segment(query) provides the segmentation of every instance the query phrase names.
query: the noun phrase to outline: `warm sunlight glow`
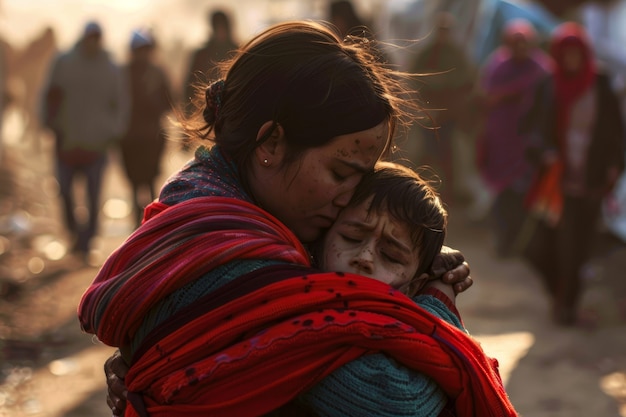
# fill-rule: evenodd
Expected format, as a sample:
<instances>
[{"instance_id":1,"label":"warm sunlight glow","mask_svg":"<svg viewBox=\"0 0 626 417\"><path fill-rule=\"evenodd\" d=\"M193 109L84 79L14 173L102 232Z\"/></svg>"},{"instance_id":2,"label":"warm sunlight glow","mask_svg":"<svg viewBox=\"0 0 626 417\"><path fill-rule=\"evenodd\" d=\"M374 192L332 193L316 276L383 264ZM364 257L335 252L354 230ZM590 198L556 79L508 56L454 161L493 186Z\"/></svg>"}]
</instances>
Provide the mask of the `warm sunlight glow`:
<instances>
[{"instance_id":1,"label":"warm sunlight glow","mask_svg":"<svg viewBox=\"0 0 626 417\"><path fill-rule=\"evenodd\" d=\"M475 339L479 341L486 353L490 356L498 360L500 372L504 385L506 386L511 375L517 366L518 362L524 357L535 342L535 338L533 334L529 332L517 332L513 333L507 333L496 335L473 335Z\"/></svg>"},{"instance_id":2,"label":"warm sunlight glow","mask_svg":"<svg viewBox=\"0 0 626 417\"><path fill-rule=\"evenodd\" d=\"M112 354L113 348L99 345L84 350L73 356L52 361L47 367L40 368L34 372L32 380L32 392L39 394L34 396L37 400L36 404L32 403L31 406L39 410L44 410L47 417L60 417L65 415L71 410L93 394L98 391L105 389L106 385L102 365L107 358ZM106 410L106 402L103 398L100 405L102 410ZM65 395L68 391L73 392L74 395ZM64 378L71 374L73 378Z\"/></svg>"},{"instance_id":3,"label":"warm sunlight glow","mask_svg":"<svg viewBox=\"0 0 626 417\"><path fill-rule=\"evenodd\" d=\"M607 375L601 379L600 384L601 388L606 394L615 399L617 404L620 404L620 416L626 417L626 373L622 372L614 372L614 373Z\"/></svg>"}]
</instances>

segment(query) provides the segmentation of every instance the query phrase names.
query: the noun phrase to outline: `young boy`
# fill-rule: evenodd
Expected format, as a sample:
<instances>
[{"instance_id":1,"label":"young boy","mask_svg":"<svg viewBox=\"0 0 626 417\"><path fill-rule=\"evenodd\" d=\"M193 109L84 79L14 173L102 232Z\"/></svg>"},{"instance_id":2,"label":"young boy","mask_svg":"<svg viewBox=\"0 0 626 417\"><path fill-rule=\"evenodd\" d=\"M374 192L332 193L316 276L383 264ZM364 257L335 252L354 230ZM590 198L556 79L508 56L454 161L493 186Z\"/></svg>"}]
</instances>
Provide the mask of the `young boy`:
<instances>
[{"instance_id":1,"label":"young boy","mask_svg":"<svg viewBox=\"0 0 626 417\"><path fill-rule=\"evenodd\" d=\"M427 284L427 273L436 254L440 252L444 242L447 219L447 213L434 189L414 171L402 165L388 162L380 162L373 173L365 175L356 190L348 206L342 210L337 220L327 233L317 254L319 266L325 270L355 273L385 282L412 297ZM444 284L438 288L454 299L454 291L446 291Z\"/></svg>"}]
</instances>

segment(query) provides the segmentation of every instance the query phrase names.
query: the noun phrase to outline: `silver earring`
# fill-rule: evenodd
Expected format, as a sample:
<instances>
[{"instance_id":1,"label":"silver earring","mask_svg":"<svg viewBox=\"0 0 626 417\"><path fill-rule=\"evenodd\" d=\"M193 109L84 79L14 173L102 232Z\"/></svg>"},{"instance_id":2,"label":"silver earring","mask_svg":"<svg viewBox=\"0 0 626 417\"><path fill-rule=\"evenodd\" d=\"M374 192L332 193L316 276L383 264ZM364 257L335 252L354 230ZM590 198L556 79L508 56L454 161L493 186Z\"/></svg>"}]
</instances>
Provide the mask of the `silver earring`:
<instances>
[{"instance_id":1,"label":"silver earring","mask_svg":"<svg viewBox=\"0 0 626 417\"><path fill-rule=\"evenodd\" d=\"M263 161L264 165L267 165L265 166L269 165L269 163L268 159L264 159Z\"/></svg>"}]
</instances>

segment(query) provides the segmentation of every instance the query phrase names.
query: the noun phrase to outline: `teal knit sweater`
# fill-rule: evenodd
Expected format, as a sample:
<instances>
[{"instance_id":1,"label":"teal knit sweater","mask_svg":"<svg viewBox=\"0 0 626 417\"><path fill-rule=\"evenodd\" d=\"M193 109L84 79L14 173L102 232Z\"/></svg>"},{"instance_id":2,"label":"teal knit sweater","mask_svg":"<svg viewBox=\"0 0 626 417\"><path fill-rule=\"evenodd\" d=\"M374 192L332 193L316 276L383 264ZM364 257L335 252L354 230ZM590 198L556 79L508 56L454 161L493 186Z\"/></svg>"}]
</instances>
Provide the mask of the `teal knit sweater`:
<instances>
[{"instance_id":1,"label":"teal knit sweater","mask_svg":"<svg viewBox=\"0 0 626 417\"><path fill-rule=\"evenodd\" d=\"M369 417L373 416L384 417L415 417L438 416L447 404L447 396L430 377L409 370L383 354L374 354L364 356L339 368L308 392L301 396L300 401L312 409L318 417ZM445 304L432 295L421 295L414 298L416 303L431 313L462 329L462 325L458 317L447 308Z\"/></svg>"}]
</instances>

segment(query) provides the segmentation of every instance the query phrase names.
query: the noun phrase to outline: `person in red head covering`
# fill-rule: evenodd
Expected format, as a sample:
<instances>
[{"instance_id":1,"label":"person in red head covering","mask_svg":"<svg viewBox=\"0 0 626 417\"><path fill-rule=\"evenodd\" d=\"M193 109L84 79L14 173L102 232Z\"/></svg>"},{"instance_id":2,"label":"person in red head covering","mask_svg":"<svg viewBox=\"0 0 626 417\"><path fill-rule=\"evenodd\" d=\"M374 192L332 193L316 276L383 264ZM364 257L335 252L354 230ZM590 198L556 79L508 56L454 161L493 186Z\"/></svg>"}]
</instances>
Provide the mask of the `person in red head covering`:
<instances>
[{"instance_id":1,"label":"person in red head covering","mask_svg":"<svg viewBox=\"0 0 626 417\"><path fill-rule=\"evenodd\" d=\"M552 35L549 50L554 62L554 74L541 89L535 113L540 116L535 118L540 140L529 152L541 164L541 171L528 196L527 202L532 212L543 219L533 241L542 243L528 246L527 256L543 278L550 296L555 321L562 325L573 325L583 318L579 312L583 292L581 272L589 258L603 197L612 189L624 167L625 142L624 125L619 102L610 82L610 78L595 60L592 48L584 27L572 22L567 22L558 27Z\"/></svg>"}]
</instances>

